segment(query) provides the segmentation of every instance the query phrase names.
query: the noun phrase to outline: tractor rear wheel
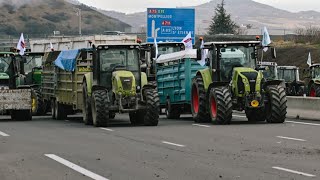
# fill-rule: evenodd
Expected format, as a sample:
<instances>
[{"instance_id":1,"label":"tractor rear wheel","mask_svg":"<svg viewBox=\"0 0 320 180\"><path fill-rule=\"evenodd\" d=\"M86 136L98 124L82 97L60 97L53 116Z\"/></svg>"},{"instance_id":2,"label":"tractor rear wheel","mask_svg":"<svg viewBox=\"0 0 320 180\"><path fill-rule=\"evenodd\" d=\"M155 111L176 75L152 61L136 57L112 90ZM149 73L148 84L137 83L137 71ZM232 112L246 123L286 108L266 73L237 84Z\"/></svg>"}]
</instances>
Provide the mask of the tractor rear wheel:
<instances>
[{"instance_id":1,"label":"tractor rear wheel","mask_svg":"<svg viewBox=\"0 0 320 180\"><path fill-rule=\"evenodd\" d=\"M109 113L108 104L107 100L108 96L107 92L104 90L97 90L92 93L92 111L93 125L97 127L105 126L105 127L109 126Z\"/></svg>"},{"instance_id":2,"label":"tractor rear wheel","mask_svg":"<svg viewBox=\"0 0 320 180\"><path fill-rule=\"evenodd\" d=\"M212 123L213 122L217 124L225 125L226 124L230 124L230 123L232 119L232 101L231 94L228 88L224 87L215 87L217 88L213 88L210 90L209 99L209 110Z\"/></svg>"},{"instance_id":3,"label":"tractor rear wheel","mask_svg":"<svg viewBox=\"0 0 320 180\"><path fill-rule=\"evenodd\" d=\"M285 121L287 112L287 106L286 104L287 102L285 89L279 86L270 86L268 87L267 88L267 95L268 101L265 106L266 119L268 123L282 123Z\"/></svg>"},{"instance_id":4,"label":"tractor rear wheel","mask_svg":"<svg viewBox=\"0 0 320 180\"><path fill-rule=\"evenodd\" d=\"M36 116L37 114L37 116L44 115L46 113L46 109L45 104L42 98L40 91L35 89L32 89L32 115Z\"/></svg>"},{"instance_id":5,"label":"tractor rear wheel","mask_svg":"<svg viewBox=\"0 0 320 180\"><path fill-rule=\"evenodd\" d=\"M181 114L180 115L181 110L182 109L180 109L176 106L171 104L170 101L170 99L167 99L166 111L166 115L167 119L179 119Z\"/></svg>"},{"instance_id":6,"label":"tractor rear wheel","mask_svg":"<svg viewBox=\"0 0 320 180\"><path fill-rule=\"evenodd\" d=\"M158 93L156 89L145 89L144 94L146 104L146 108L143 121L145 126L157 126L159 121L160 103L159 97Z\"/></svg>"},{"instance_id":7,"label":"tractor rear wheel","mask_svg":"<svg viewBox=\"0 0 320 180\"><path fill-rule=\"evenodd\" d=\"M194 121L197 122L208 122L209 120L209 115L207 109L207 101L205 89L203 79L201 76L197 76L193 79L192 83L191 100L191 109Z\"/></svg>"},{"instance_id":8,"label":"tractor rear wheel","mask_svg":"<svg viewBox=\"0 0 320 180\"><path fill-rule=\"evenodd\" d=\"M65 106L57 101L56 99L55 101L55 115L57 120L64 120L68 117L67 116L65 109Z\"/></svg>"},{"instance_id":9,"label":"tractor rear wheel","mask_svg":"<svg viewBox=\"0 0 320 180\"><path fill-rule=\"evenodd\" d=\"M308 94L312 97L320 97L320 85L316 84L312 84L310 88L310 93Z\"/></svg>"},{"instance_id":10,"label":"tractor rear wheel","mask_svg":"<svg viewBox=\"0 0 320 180\"><path fill-rule=\"evenodd\" d=\"M90 98L89 100L87 89L87 85L85 81L83 83L83 110L82 108L83 116L83 121L85 125L91 125L93 124L92 117L92 112Z\"/></svg>"},{"instance_id":11,"label":"tractor rear wheel","mask_svg":"<svg viewBox=\"0 0 320 180\"><path fill-rule=\"evenodd\" d=\"M258 121L262 122L266 120L266 118L265 109L263 108L260 108L256 109L247 109L245 110L246 116L249 122L258 122Z\"/></svg>"}]
</instances>

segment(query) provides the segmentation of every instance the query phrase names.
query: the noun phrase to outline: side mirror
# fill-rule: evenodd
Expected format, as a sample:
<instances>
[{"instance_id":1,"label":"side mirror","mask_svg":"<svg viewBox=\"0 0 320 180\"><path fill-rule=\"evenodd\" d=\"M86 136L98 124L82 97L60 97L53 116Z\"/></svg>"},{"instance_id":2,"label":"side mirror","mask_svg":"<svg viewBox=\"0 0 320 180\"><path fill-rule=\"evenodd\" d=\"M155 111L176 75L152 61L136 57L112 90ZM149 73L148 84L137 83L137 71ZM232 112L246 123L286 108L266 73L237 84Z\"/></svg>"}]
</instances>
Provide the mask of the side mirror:
<instances>
[{"instance_id":1,"label":"side mirror","mask_svg":"<svg viewBox=\"0 0 320 180\"><path fill-rule=\"evenodd\" d=\"M276 49L275 48L271 48L271 52L272 54L271 55L273 59L276 59L277 57L276 53Z\"/></svg>"}]
</instances>

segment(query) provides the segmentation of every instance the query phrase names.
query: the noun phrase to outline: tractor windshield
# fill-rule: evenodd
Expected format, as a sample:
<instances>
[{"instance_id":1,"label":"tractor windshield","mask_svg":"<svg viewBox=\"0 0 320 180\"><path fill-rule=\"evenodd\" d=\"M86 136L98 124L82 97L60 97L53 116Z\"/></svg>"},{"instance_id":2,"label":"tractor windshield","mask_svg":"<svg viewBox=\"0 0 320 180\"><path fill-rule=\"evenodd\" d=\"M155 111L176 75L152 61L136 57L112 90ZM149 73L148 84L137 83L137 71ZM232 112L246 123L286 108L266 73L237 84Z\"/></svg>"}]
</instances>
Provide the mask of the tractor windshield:
<instances>
[{"instance_id":1,"label":"tractor windshield","mask_svg":"<svg viewBox=\"0 0 320 180\"><path fill-rule=\"evenodd\" d=\"M117 66L121 66L126 68L127 70L132 71L139 71L139 67L138 50L134 49L119 48L119 49L113 48L115 49L101 50L100 53L100 65L101 71L109 71L113 68Z\"/></svg>"},{"instance_id":2,"label":"tractor windshield","mask_svg":"<svg viewBox=\"0 0 320 180\"><path fill-rule=\"evenodd\" d=\"M313 71L313 78L320 78L320 67L314 67L312 73Z\"/></svg>"},{"instance_id":3,"label":"tractor windshield","mask_svg":"<svg viewBox=\"0 0 320 180\"><path fill-rule=\"evenodd\" d=\"M266 70L262 70L263 76L264 78L269 79L276 79L276 77L275 66L263 66L262 64L261 68L263 68Z\"/></svg>"},{"instance_id":4,"label":"tractor windshield","mask_svg":"<svg viewBox=\"0 0 320 180\"><path fill-rule=\"evenodd\" d=\"M286 81L284 82L291 82L296 80L296 70L294 69L280 69L278 73L279 73L279 79L282 79Z\"/></svg>"},{"instance_id":5,"label":"tractor windshield","mask_svg":"<svg viewBox=\"0 0 320 180\"><path fill-rule=\"evenodd\" d=\"M221 58L220 63L221 73L221 77L223 81L227 81L231 80L232 76L233 68L238 67L244 67L253 68L253 70L256 66L256 61L255 56L252 55L256 52L255 51L254 47L234 46L228 46L230 47L220 49L220 54Z\"/></svg>"},{"instance_id":6,"label":"tractor windshield","mask_svg":"<svg viewBox=\"0 0 320 180\"><path fill-rule=\"evenodd\" d=\"M181 51L181 47L180 46L164 45L159 45L159 47L158 51L159 55L172 53Z\"/></svg>"},{"instance_id":7,"label":"tractor windshield","mask_svg":"<svg viewBox=\"0 0 320 180\"><path fill-rule=\"evenodd\" d=\"M0 57L0 73L7 73L9 67L12 61L12 58L10 57Z\"/></svg>"},{"instance_id":8,"label":"tractor windshield","mask_svg":"<svg viewBox=\"0 0 320 180\"><path fill-rule=\"evenodd\" d=\"M24 66L24 71L26 74L32 72L33 68L41 67L42 65L42 56L27 56L26 58L27 60Z\"/></svg>"}]
</instances>

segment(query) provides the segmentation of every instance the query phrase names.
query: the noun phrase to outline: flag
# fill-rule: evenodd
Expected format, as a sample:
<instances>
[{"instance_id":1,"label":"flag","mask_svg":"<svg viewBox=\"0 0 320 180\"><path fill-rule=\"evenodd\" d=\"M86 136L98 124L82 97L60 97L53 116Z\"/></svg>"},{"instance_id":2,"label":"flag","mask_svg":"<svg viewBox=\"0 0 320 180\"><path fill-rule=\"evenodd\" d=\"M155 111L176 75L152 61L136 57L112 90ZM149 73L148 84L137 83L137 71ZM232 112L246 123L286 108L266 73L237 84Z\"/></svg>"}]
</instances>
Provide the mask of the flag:
<instances>
[{"instance_id":1,"label":"flag","mask_svg":"<svg viewBox=\"0 0 320 180\"><path fill-rule=\"evenodd\" d=\"M312 64L312 62L311 53L309 52L307 63L309 66L309 68Z\"/></svg>"},{"instance_id":2,"label":"flag","mask_svg":"<svg viewBox=\"0 0 320 180\"><path fill-rule=\"evenodd\" d=\"M262 46L265 48L263 50L266 52L268 49L269 48L265 46L268 46L271 42L271 40L268 32L266 27L264 27L263 34Z\"/></svg>"},{"instance_id":3,"label":"flag","mask_svg":"<svg viewBox=\"0 0 320 180\"><path fill-rule=\"evenodd\" d=\"M204 66L206 64L206 60L208 52L208 49L204 49L204 39L203 41L202 39L200 48L201 50L201 60L197 62L202 66Z\"/></svg>"},{"instance_id":4,"label":"flag","mask_svg":"<svg viewBox=\"0 0 320 180\"><path fill-rule=\"evenodd\" d=\"M184 43L186 51L188 49L193 49L192 39L191 34L191 32L187 33L189 34L181 41Z\"/></svg>"},{"instance_id":5,"label":"flag","mask_svg":"<svg viewBox=\"0 0 320 180\"><path fill-rule=\"evenodd\" d=\"M50 47L51 51L54 51L54 48L52 43L50 41Z\"/></svg>"},{"instance_id":6,"label":"flag","mask_svg":"<svg viewBox=\"0 0 320 180\"><path fill-rule=\"evenodd\" d=\"M157 59L158 57L158 47L156 38L154 38L155 54L155 58L153 59Z\"/></svg>"},{"instance_id":7,"label":"flag","mask_svg":"<svg viewBox=\"0 0 320 180\"><path fill-rule=\"evenodd\" d=\"M22 32L19 40L19 41L17 45L17 49L20 50L19 54L22 55L24 55L24 53L26 49L26 47L23 34Z\"/></svg>"}]
</instances>

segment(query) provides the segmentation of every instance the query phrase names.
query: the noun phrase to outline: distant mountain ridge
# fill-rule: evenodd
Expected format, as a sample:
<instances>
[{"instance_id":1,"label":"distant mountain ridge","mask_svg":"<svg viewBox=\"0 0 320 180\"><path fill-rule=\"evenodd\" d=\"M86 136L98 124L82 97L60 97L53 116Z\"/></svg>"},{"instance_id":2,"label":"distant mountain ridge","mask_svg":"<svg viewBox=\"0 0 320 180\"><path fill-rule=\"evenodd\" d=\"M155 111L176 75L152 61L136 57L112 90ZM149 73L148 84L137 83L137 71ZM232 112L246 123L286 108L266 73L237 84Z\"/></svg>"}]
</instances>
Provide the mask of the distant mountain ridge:
<instances>
[{"instance_id":1,"label":"distant mountain ridge","mask_svg":"<svg viewBox=\"0 0 320 180\"><path fill-rule=\"evenodd\" d=\"M105 15L75 0L34 0L32 4L26 2L30 1L25 1L21 0L24 4L17 6L5 2L0 4L0 35L18 35L22 32L30 35L37 36L52 35L54 31L59 31L63 34L78 34L79 20L76 8L82 9L82 34L100 34L108 30L126 31L132 27L129 24L122 22L117 19Z\"/></svg>"},{"instance_id":2,"label":"distant mountain ridge","mask_svg":"<svg viewBox=\"0 0 320 180\"><path fill-rule=\"evenodd\" d=\"M273 34L293 33L296 28L308 26L313 25L320 26L320 12L314 11L303 11L296 13L291 12L253 1L254 0L225 0L226 6L226 10L231 14L233 19L240 25L244 25L251 24L253 29L247 31L254 33L258 33L263 26L267 26L270 30L272 35ZM200 34L204 34L210 23L211 19L214 14L214 9L218 3L221 3L221 0L213 0L209 2L198 6L194 6L196 13L196 31ZM101 12L111 17L113 17L131 25L136 32L140 32L146 23L146 12L142 12L138 13L130 14L121 13L113 11L109 11L99 10Z\"/></svg>"}]
</instances>

